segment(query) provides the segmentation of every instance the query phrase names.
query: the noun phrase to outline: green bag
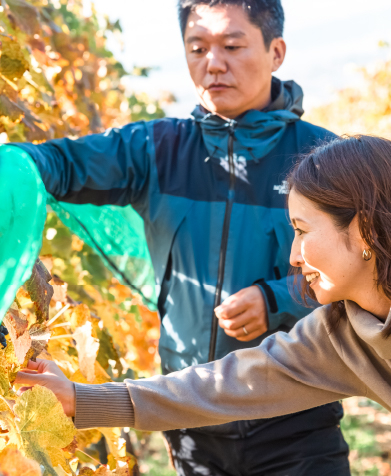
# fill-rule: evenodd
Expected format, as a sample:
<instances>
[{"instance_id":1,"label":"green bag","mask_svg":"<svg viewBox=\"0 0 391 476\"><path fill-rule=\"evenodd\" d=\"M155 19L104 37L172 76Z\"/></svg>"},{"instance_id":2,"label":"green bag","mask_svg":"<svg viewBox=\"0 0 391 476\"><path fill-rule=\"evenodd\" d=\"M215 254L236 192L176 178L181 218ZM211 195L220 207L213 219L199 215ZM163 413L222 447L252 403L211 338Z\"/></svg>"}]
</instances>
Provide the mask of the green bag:
<instances>
[{"instance_id":1,"label":"green bag","mask_svg":"<svg viewBox=\"0 0 391 476\"><path fill-rule=\"evenodd\" d=\"M33 161L28 154L17 148L4 145L0 147L0 324L14 299L17 291L24 282L30 278L33 267L42 245L42 237L46 216L46 205L47 195L39 173Z\"/></svg>"}]
</instances>

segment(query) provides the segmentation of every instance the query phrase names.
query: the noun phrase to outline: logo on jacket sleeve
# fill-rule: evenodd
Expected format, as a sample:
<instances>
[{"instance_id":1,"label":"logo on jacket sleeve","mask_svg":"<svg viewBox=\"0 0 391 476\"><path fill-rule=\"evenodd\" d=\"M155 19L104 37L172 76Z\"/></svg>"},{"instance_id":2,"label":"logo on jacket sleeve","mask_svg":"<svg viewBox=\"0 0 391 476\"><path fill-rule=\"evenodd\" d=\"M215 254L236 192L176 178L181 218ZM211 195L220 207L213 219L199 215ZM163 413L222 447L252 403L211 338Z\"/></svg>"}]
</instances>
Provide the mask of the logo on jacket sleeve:
<instances>
[{"instance_id":1,"label":"logo on jacket sleeve","mask_svg":"<svg viewBox=\"0 0 391 476\"><path fill-rule=\"evenodd\" d=\"M274 191L278 191L279 194L289 194L289 188L288 183L287 181L283 181L281 185L275 185L273 189Z\"/></svg>"}]
</instances>

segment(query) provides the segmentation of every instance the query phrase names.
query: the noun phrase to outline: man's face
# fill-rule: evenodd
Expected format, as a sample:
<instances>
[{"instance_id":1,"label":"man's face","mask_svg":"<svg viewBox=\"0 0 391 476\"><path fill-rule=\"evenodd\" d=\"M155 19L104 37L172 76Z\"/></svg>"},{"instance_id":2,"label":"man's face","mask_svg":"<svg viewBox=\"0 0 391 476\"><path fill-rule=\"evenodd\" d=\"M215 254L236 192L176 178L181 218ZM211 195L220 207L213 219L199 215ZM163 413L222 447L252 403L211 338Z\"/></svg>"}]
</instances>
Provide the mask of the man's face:
<instances>
[{"instance_id":1,"label":"man's face","mask_svg":"<svg viewBox=\"0 0 391 476\"><path fill-rule=\"evenodd\" d=\"M273 40L268 51L265 45L261 30L251 23L248 17L242 8L238 6L223 6L209 7L201 4L189 17L184 37L187 62L191 76L203 106L210 111L227 118L233 118L250 109L262 109L270 103L271 97L271 74L280 67L284 59L286 46L282 38L278 38Z\"/></svg>"}]
</instances>

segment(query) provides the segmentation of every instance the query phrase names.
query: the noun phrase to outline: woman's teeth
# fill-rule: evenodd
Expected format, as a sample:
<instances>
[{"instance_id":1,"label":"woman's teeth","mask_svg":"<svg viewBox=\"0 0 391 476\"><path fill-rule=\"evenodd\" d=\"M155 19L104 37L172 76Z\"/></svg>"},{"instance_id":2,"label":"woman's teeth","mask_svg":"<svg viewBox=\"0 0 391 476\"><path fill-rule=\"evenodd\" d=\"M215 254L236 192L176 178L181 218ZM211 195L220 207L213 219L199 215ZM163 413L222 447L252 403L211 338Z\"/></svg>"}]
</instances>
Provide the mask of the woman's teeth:
<instances>
[{"instance_id":1,"label":"woman's teeth","mask_svg":"<svg viewBox=\"0 0 391 476\"><path fill-rule=\"evenodd\" d=\"M318 277L320 276L320 273L316 272L317 273L311 273L313 274L306 275L306 279L308 283L310 283Z\"/></svg>"}]
</instances>

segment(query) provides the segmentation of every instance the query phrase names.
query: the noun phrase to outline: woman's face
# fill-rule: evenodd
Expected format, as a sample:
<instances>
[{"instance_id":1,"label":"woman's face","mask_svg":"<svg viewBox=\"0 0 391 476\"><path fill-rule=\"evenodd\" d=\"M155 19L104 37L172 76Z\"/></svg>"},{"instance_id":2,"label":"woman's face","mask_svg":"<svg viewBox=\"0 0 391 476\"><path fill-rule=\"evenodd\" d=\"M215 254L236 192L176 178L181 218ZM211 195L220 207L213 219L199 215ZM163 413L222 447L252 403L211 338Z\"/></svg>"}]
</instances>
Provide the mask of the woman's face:
<instances>
[{"instance_id":1,"label":"woman's face","mask_svg":"<svg viewBox=\"0 0 391 476\"><path fill-rule=\"evenodd\" d=\"M356 217L352 222L348 230L342 231L337 229L330 215L318 210L315 204L293 189L289 197L289 212L291 221L295 231L295 235L290 258L291 266L301 267L302 273L308 281L318 300L323 305L342 300L351 300L359 303L365 295L376 289L374 281L375 261L374 256L370 262L363 259L363 251L368 248L363 241L360 235Z\"/></svg>"}]
</instances>

